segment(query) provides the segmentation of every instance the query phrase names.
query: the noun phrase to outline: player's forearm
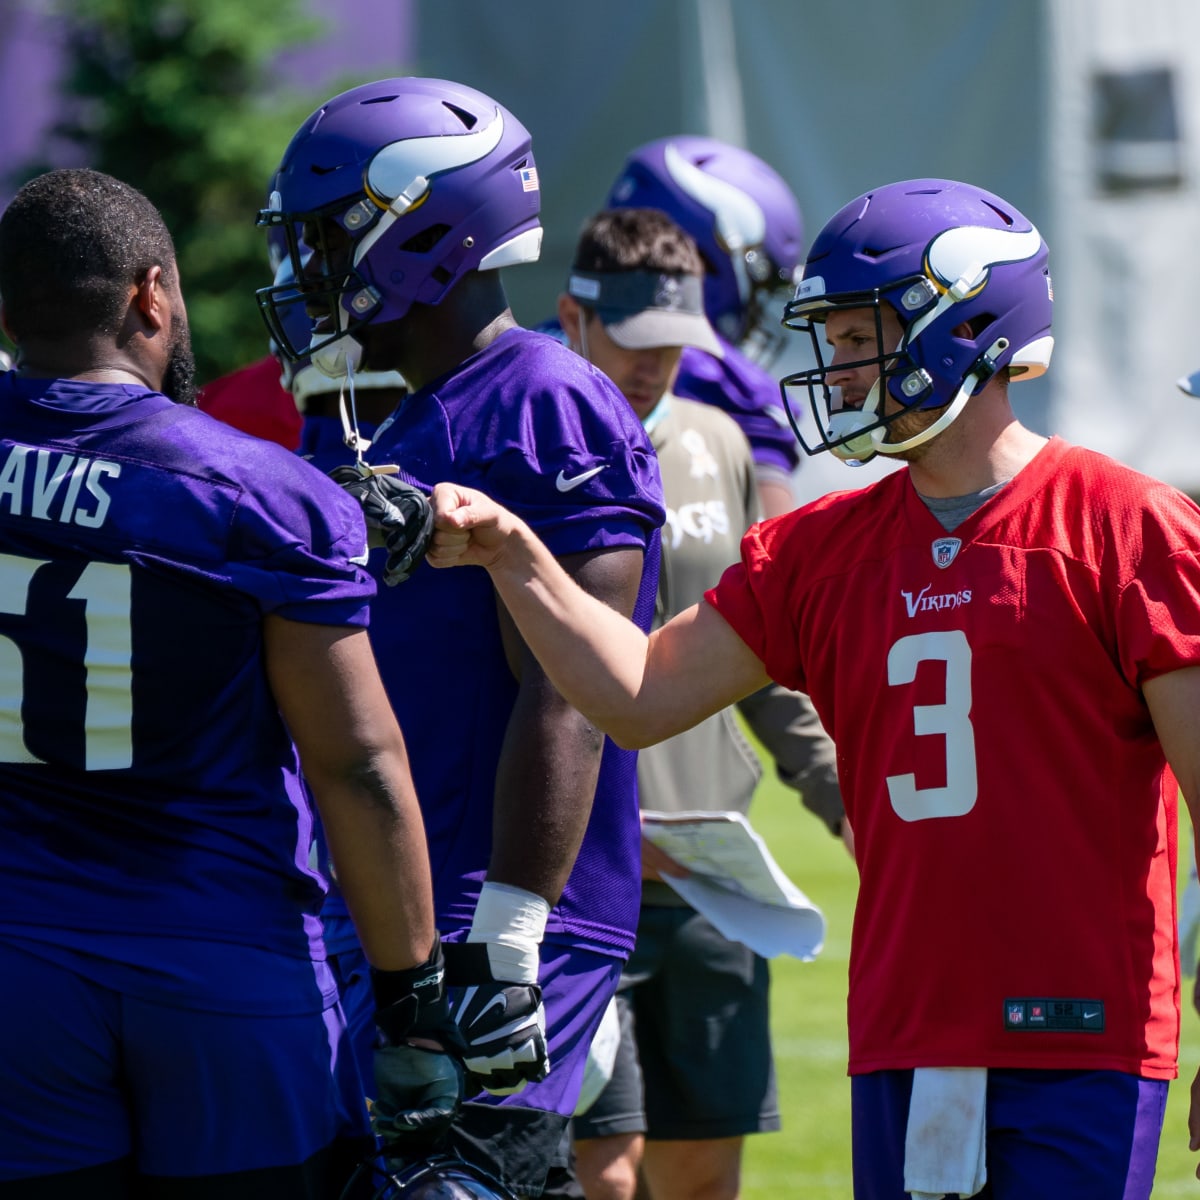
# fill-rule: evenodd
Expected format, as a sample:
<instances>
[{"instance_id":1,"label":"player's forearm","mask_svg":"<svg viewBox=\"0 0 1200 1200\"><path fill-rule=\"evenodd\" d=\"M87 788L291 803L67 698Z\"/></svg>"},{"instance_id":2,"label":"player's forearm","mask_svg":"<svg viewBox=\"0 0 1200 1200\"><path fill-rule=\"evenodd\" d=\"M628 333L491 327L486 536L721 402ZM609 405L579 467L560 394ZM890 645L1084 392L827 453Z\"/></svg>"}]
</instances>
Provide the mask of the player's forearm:
<instances>
[{"instance_id":1,"label":"player's forearm","mask_svg":"<svg viewBox=\"0 0 1200 1200\"><path fill-rule=\"evenodd\" d=\"M414 794L396 781L406 776L407 766L394 755L379 755L355 768L309 782L317 802L338 881L369 962L382 970L404 969L426 960L433 941L434 927L431 881L423 825Z\"/></svg>"},{"instance_id":2,"label":"player's forearm","mask_svg":"<svg viewBox=\"0 0 1200 1200\"><path fill-rule=\"evenodd\" d=\"M623 746L636 746L641 722L637 712L647 653L647 637L634 623L580 587L527 526L515 518L504 552L489 568L496 589L524 638L559 692L594 724Z\"/></svg>"},{"instance_id":3,"label":"player's forearm","mask_svg":"<svg viewBox=\"0 0 1200 1200\"><path fill-rule=\"evenodd\" d=\"M604 737L581 714L559 701L559 708L538 718L524 715L520 703L514 711L505 747L497 772L493 825L493 845L487 879L517 887L544 897L552 905L558 902L585 834L596 789Z\"/></svg>"}]
</instances>

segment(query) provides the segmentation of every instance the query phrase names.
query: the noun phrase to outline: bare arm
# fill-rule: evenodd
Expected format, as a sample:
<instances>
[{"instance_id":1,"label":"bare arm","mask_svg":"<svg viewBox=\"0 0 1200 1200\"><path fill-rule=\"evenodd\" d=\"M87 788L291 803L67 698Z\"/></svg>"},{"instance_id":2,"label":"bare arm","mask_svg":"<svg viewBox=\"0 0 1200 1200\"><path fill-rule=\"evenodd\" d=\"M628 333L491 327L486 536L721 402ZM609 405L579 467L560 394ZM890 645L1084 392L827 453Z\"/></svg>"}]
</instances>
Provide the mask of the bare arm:
<instances>
[{"instance_id":1,"label":"bare arm","mask_svg":"<svg viewBox=\"0 0 1200 1200\"><path fill-rule=\"evenodd\" d=\"M449 484L439 484L433 495L436 532L427 560L437 567L474 564L486 567L505 605L546 674L565 698L619 744L630 749L650 745L686 729L769 682L762 662L706 602L685 610L648 638L630 620L578 586L523 521L481 493Z\"/></svg>"},{"instance_id":2,"label":"bare arm","mask_svg":"<svg viewBox=\"0 0 1200 1200\"><path fill-rule=\"evenodd\" d=\"M790 484L773 472L763 472L757 476L757 491L763 515L767 518L790 512L796 507L796 499Z\"/></svg>"},{"instance_id":3,"label":"bare arm","mask_svg":"<svg viewBox=\"0 0 1200 1200\"><path fill-rule=\"evenodd\" d=\"M306 778L316 801L341 886L369 962L380 970L403 970L428 959L434 941L432 894L424 828L410 774L405 745L382 686L365 629L303 624L272 615L263 622L267 670L273 694L298 750Z\"/></svg>"},{"instance_id":4,"label":"bare arm","mask_svg":"<svg viewBox=\"0 0 1200 1200\"><path fill-rule=\"evenodd\" d=\"M1197 731L1197 716L1200 712L1200 667L1192 667L1162 675L1144 684L1142 689L1157 733L1169 763L1178 781L1190 814L1195 838L1200 836L1200 736ZM1200 1150L1200 1071L1192 1082L1188 1123L1191 1151ZM1200 1179L1200 1166L1196 1175Z\"/></svg>"},{"instance_id":5,"label":"bare arm","mask_svg":"<svg viewBox=\"0 0 1200 1200\"><path fill-rule=\"evenodd\" d=\"M502 603L499 614L508 658L520 685L498 766L493 825L493 849L487 879L516 886L543 896L552 906L559 900L588 824L603 748L603 735L552 685ZM627 549L569 556L560 561L563 568L589 596L625 616L632 613L640 583L643 556L639 550Z\"/></svg>"}]
</instances>

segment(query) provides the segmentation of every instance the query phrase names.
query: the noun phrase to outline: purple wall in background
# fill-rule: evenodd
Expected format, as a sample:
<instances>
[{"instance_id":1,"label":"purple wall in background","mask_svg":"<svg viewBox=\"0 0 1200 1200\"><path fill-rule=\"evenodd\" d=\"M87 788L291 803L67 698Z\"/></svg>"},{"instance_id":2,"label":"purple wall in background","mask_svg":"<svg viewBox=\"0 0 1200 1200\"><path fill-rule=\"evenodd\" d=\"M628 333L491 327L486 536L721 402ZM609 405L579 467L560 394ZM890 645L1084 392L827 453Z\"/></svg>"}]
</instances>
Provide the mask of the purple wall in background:
<instances>
[{"instance_id":1,"label":"purple wall in background","mask_svg":"<svg viewBox=\"0 0 1200 1200\"><path fill-rule=\"evenodd\" d=\"M12 194L6 179L11 172L32 158L52 155L48 140L48 131L56 116L56 101L62 65L60 49L63 35L61 20L34 11L45 6L23 0L5 0L0 5L0 27L4 31L0 46L0 203Z\"/></svg>"},{"instance_id":2,"label":"purple wall in background","mask_svg":"<svg viewBox=\"0 0 1200 1200\"><path fill-rule=\"evenodd\" d=\"M56 165L71 165L73 147L53 144L49 131L55 120L63 63L64 19L46 15L46 0L0 0L0 208L13 194L9 176L32 159L43 158ZM326 24L326 32L313 44L281 56L278 73L291 86L323 95L337 85L364 82L377 77L411 72L415 41L413 0L307 0L311 13Z\"/></svg>"},{"instance_id":3,"label":"purple wall in background","mask_svg":"<svg viewBox=\"0 0 1200 1200\"><path fill-rule=\"evenodd\" d=\"M321 91L323 85L344 82L351 85L391 75L412 73L415 38L414 7L411 0L308 0L308 9L326 25L326 32L318 41L281 56L278 69L289 84Z\"/></svg>"}]
</instances>

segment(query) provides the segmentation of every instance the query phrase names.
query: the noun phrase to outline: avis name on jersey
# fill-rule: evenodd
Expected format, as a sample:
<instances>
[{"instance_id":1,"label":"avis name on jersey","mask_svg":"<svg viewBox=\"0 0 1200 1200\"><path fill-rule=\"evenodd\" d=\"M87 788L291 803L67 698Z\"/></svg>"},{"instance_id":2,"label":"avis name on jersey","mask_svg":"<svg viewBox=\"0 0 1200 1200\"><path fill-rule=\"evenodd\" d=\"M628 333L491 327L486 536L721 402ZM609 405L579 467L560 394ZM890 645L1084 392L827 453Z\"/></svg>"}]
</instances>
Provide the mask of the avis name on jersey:
<instances>
[{"instance_id":1,"label":"avis name on jersey","mask_svg":"<svg viewBox=\"0 0 1200 1200\"><path fill-rule=\"evenodd\" d=\"M15 444L8 452L0 469L0 510L15 516L25 516L94 528L101 527L107 515L111 498L102 485L105 476L118 477L122 471L119 463Z\"/></svg>"}]
</instances>

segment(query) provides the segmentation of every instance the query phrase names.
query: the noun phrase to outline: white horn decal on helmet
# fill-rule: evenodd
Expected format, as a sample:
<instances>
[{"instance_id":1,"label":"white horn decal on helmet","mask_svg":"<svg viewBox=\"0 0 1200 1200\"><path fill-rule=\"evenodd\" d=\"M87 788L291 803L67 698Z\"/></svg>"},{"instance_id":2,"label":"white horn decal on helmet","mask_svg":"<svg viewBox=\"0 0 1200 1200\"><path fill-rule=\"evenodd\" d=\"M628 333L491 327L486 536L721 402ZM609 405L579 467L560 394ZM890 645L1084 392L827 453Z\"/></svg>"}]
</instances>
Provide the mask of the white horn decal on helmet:
<instances>
[{"instance_id":1,"label":"white horn decal on helmet","mask_svg":"<svg viewBox=\"0 0 1200 1200\"><path fill-rule=\"evenodd\" d=\"M373 157L365 172L364 186L372 200L387 210L366 236L359 240L354 253L354 264L359 267L374 246L399 218L428 193L432 176L476 162L490 154L498 145L504 133L503 113L497 108L495 117L485 128L467 134L442 135L404 139L385 146Z\"/></svg>"},{"instance_id":2,"label":"white horn decal on helmet","mask_svg":"<svg viewBox=\"0 0 1200 1200\"><path fill-rule=\"evenodd\" d=\"M766 217L760 205L744 191L732 184L708 174L692 164L672 144L665 148L664 160L665 165L672 178L684 192L714 213L718 233L729 249L735 251L761 244L766 234Z\"/></svg>"},{"instance_id":3,"label":"white horn decal on helmet","mask_svg":"<svg viewBox=\"0 0 1200 1200\"><path fill-rule=\"evenodd\" d=\"M368 191L377 202L382 201L398 215L417 202L428 189L430 177L480 160L493 151L501 140L504 130L503 113L497 108L494 118L486 127L469 133L403 139L382 147L371 160L365 172L365 183Z\"/></svg>"},{"instance_id":4,"label":"white horn decal on helmet","mask_svg":"<svg viewBox=\"0 0 1200 1200\"><path fill-rule=\"evenodd\" d=\"M1042 247L1042 239L1036 228L1021 232L974 226L961 226L946 231L931 241L925 256L929 271L936 280L947 287L952 287L969 274L974 278L970 281L971 295L986 284L991 267L1006 263L1027 261L1035 256Z\"/></svg>"}]
</instances>

